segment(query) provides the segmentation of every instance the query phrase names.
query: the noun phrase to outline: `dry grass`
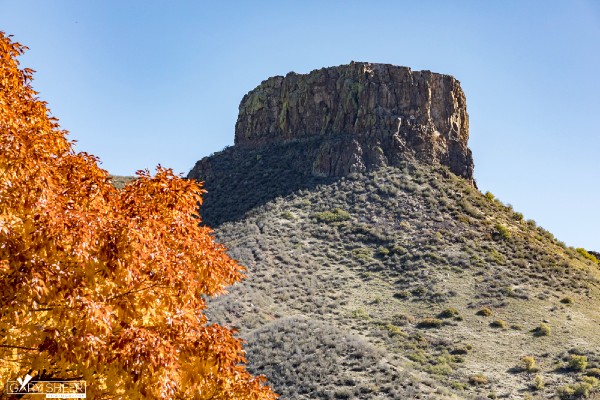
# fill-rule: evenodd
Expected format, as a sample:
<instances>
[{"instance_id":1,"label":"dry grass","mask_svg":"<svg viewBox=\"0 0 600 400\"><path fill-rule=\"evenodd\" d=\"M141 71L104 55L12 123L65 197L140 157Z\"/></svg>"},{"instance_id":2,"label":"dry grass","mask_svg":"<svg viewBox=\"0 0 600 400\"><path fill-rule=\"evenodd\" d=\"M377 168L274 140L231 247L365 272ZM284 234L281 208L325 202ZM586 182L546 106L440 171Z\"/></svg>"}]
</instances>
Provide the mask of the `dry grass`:
<instances>
[{"instance_id":1,"label":"dry grass","mask_svg":"<svg viewBox=\"0 0 600 400\"><path fill-rule=\"evenodd\" d=\"M599 315L598 266L575 250L564 246L532 221L525 221L511 208L479 192L444 169L407 164L404 168L389 168L306 187L298 184L286 195L269 199L264 197L241 218L219 207L217 215L228 221L217 227L218 239L229 247L231 255L248 267L248 280L232 289L231 294L209 301L211 319L238 328L246 340L252 373L264 373L278 392L288 399L321 398L389 399L422 398L474 398L491 395L507 398L557 395L560 387L579 384L585 372L569 368L572 352L588 357L587 371L600 368L597 350L600 346ZM536 360L536 380L517 366L525 356ZM531 330L541 326L549 327L551 335L535 336ZM475 315L482 309L494 310L492 318ZM422 321L436 321L435 326L422 326ZM488 381L472 380L481 375ZM275 172L271 180L280 178Z\"/></svg>"},{"instance_id":2,"label":"dry grass","mask_svg":"<svg viewBox=\"0 0 600 400\"><path fill-rule=\"evenodd\" d=\"M111 176L111 181L114 186L118 189L122 189L125 185L136 178L132 176Z\"/></svg>"}]
</instances>

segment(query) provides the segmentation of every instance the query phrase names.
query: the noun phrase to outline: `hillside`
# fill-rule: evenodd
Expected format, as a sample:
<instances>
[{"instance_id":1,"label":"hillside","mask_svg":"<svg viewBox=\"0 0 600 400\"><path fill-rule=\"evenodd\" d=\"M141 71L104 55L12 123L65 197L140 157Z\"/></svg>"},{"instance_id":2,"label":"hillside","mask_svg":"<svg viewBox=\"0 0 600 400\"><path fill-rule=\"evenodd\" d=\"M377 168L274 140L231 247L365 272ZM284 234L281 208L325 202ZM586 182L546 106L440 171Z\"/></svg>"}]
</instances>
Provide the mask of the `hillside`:
<instances>
[{"instance_id":1,"label":"hillside","mask_svg":"<svg viewBox=\"0 0 600 400\"><path fill-rule=\"evenodd\" d=\"M213 300L209 306L213 320L240 329L240 335L248 341L248 355L253 373L265 373L277 391L287 398L426 398L492 396L515 398L554 395L567 386L600 373L600 352L598 265L555 240L551 234L496 200L482 194L444 169L407 164L405 168L388 167L366 174L359 174L278 198L252 210L244 219L220 225L217 238L228 246L231 254L248 267L248 279L226 296ZM567 368L573 355L585 355L589 363L584 372ZM523 371L525 356L533 357L539 371ZM541 379L545 387L534 391L535 379Z\"/></svg>"},{"instance_id":2,"label":"hillside","mask_svg":"<svg viewBox=\"0 0 600 400\"><path fill-rule=\"evenodd\" d=\"M110 176L111 182L117 189L121 189L128 183L135 179L135 177L131 176L120 176L112 175Z\"/></svg>"},{"instance_id":3,"label":"hillside","mask_svg":"<svg viewBox=\"0 0 600 400\"><path fill-rule=\"evenodd\" d=\"M354 63L301 75L293 74L268 79L242 99L236 131L236 145L199 161L188 177L203 180L208 191L201 209L204 222L216 228L216 237L228 247L230 254L248 268L248 278L226 295L209 301L210 320L239 329L239 335L246 340L250 370L265 375L283 399L542 398L582 398L596 391L600 374L600 272L596 257L582 249L568 248L547 231L489 194L478 192L472 177L473 164L467 145L469 120L459 82L448 76L378 64Z\"/></svg>"}]
</instances>

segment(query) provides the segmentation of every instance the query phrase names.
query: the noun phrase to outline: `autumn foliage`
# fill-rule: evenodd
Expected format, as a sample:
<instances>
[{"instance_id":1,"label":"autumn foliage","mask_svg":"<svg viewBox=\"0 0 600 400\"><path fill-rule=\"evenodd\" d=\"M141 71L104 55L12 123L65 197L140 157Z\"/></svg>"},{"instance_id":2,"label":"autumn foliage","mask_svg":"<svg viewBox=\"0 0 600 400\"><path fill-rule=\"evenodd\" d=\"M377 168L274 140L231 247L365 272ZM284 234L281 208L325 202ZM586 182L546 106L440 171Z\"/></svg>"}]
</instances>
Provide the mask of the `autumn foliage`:
<instances>
[{"instance_id":1,"label":"autumn foliage","mask_svg":"<svg viewBox=\"0 0 600 400\"><path fill-rule=\"evenodd\" d=\"M138 171L138 178L119 191L114 188L106 171L99 168L96 157L83 153L75 153L71 143L30 85L33 70L19 69L17 58L26 49L0 32L1 77L0 82L0 380L5 382L30 373L36 379L82 379L87 381L88 398L160 399L272 399L276 397L259 377L253 377L245 370L242 343L225 327L209 324L203 312L206 296L216 295L243 277L243 268L226 255L224 247L214 242L210 229L199 224L198 205L202 200L199 184L173 176L172 171L159 167L153 177L146 171Z\"/></svg>"}]
</instances>

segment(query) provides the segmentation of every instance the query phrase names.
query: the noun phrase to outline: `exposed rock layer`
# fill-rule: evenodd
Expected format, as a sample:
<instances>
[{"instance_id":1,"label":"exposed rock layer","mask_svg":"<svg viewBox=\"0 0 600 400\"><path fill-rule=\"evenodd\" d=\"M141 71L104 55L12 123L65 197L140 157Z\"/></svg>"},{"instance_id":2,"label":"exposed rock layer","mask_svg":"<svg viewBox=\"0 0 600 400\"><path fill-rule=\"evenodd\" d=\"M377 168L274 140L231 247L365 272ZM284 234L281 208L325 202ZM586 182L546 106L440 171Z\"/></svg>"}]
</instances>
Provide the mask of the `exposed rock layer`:
<instances>
[{"instance_id":1,"label":"exposed rock layer","mask_svg":"<svg viewBox=\"0 0 600 400\"><path fill-rule=\"evenodd\" d=\"M285 77L278 76L267 79L244 97L241 103L235 133L235 145L257 146L280 141L317 136L325 138L336 136L335 144L326 140L313 163L314 175L339 176L385 165L397 165L400 160L415 158L421 161L446 165L457 175L470 179L473 175L473 163L471 153L467 146L469 132L465 97L458 81L451 76L390 65L353 62L351 64L317 70L307 74L290 73Z\"/></svg>"},{"instance_id":2,"label":"exposed rock layer","mask_svg":"<svg viewBox=\"0 0 600 400\"><path fill-rule=\"evenodd\" d=\"M454 173L472 182L473 164L471 153L467 146L468 126L465 97L457 80L450 76L432 73L428 71L414 72L408 68L382 64L354 63L347 65L317 70L305 75L291 73L284 77L273 77L263 82L243 98L236 127L234 146L197 162L187 177L204 181L207 192L202 209L204 221L212 226L240 218L249 210L278 196L284 196L303 188L310 188L353 173L358 173L388 165L400 166L416 162L445 165Z\"/></svg>"}]
</instances>

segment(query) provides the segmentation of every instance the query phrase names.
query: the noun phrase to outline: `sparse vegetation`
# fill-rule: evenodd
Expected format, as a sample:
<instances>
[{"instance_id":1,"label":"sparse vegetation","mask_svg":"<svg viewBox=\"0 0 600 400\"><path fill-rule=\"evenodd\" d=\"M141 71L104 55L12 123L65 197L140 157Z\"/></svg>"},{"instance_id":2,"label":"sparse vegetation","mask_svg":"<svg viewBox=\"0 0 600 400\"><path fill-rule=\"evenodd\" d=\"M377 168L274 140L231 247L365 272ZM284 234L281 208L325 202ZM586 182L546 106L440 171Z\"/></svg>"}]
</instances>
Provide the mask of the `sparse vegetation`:
<instances>
[{"instance_id":1,"label":"sparse vegetation","mask_svg":"<svg viewBox=\"0 0 600 400\"><path fill-rule=\"evenodd\" d=\"M529 372L537 372L539 369L537 367L535 358L532 356L526 356L521 359L521 364L524 371Z\"/></svg>"},{"instance_id":2,"label":"sparse vegetation","mask_svg":"<svg viewBox=\"0 0 600 400\"><path fill-rule=\"evenodd\" d=\"M424 318L418 322L417 327L422 328L438 328L442 326L443 325L443 321L437 318Z\"/></svg>"},{"instance_id":3,"label":"sparse vegetation","mask_svg":"<svg viewBox=\"0 0 600 400\"><path fill-rule=\"evenodd\" d=\"M330 223L344 221L350 219L350 215L347 211L337 208L331 211L327 211L319 212L314 214L314 218L319 222L326 223Z\"/></svg>"},{"instance_id":4,"label":"sparse vegetation","mask_svg":"<svg viewBox=\"0 0 600 400\"><path fill-rule=\"evenodd\" d=\"M511 236L509 229L503 225L499 223L495 225L495 234L497 234L498 235L500 239L504 239L505 240L510 238Z\"/></svg>"},{"instance_id":5,"label":"sparse vegetation","mask_svg":"<svg viewBox=\"0 0 600 400\"><path fill-rule=\"evenodd\" d=\"M594 271L581 269L582 256L560 245L531 223L517 223L512 210L470 189L450 174L443 178L433 170L422 173L419 184L413 179L411 169L424 167L407 165L406 169L387 168L312 186L273 200L252 210L241 221L222 224L217 231L220 239L231 249L231 255L249 268L247 282L234 288L231 295L211 300L211 319L240 328L240 335L248 341L249 364L254 374L264 373L283 398L306 399L349 395L353 398L375 399L377 393L391 399L415 398L415 392L424 397L444 398L443 391L461 391L460 397L487 396L493 388L501 399L505 385L528 391L535 389L535 377L506 371L513 369L539 375L547 384L540 391L549 396L556 393L562 374L568 374L565 385L582 372L558 368L535 372L538 364L569 349L568 344L583 326L581 319L569 321L567 311L581 313L591 307L576 301L562 308L561 298L589 296L588 283L598 278ZM292 317L329 326L340 337L359 336L389 361L385 371L375 368L364 374L351 369L360 364L321 367L312 354L338 350L319 346L320 340L304 323L297 326L307 338L281 338L279 320ZM495 354L530 353L533 338L525 339L533 321L542 321L552 316L551 340L535 340L538 351L549 353L529 371L509 357ZM346 211L350 218L335 222L319 222L314 214L338 209ZM467 378L472 370L478 370L495 385L487 391ZM292 372L308 362L309 369L331 375L331 384L326 380ZM498 223L510 229L510 240L494 239L490 233ZM505 316L512 331L486 329L488 323ZM457 341L457 331L470 331L469 343ZM280 348L275 358L271 349L263 349L265 341ZM295 215L294 220L280 221L287 210ZM273 335L268 339L252 335L258 330ZM295 351L296 341L303 343L293 357L283 356ZM587 373L596 365L587 351L590 365L583 373ZM562 355L557 365L567 366L568 358ZM491 369L480 370L483 356ZM414 187L410 192L402 189L409 181ZM345 360L353 353L335 353ZM377 359L364 355L354 361ZM600 336L587 329L589 339ZM586 297L593 304L600 305L595 298ZM263 163L272 156L263 154ZM354 384L344 383L347 376Z\"/></svg>"},{"instance_id":6,"label":"sparse vegetation","mask_svg":"<svg viewBox=\"0 0 600 400\"><path fill-rule=\"evenodd\" d=\"M264 374L283 399L423 399L532 397L530 391L543 398L574 398L590 396L598 386L600 371L600 334L597 328L600 276L597 253L568 247L521 213L443 167L389 158L391 166L338 177L321 177L306 160L323 152L324 138L344 148L348 136L306 131L306 137L254 146L228 148L214 155L206 187L201 219L192 218L198 199L191 195L183 209L177 206L186 196L164 201L158 200L171 184L192 187L167 173L142 192L148 196L130 196L107 185L104 173L87 172L64 160L82 157L68 152L47 162L68 175L50 179L34 168L36 157L1 164L2 207L12 204L25 214L22 220L0 212L1 249L0 270L13 270L0 285L9 306L22 312L2 312L3 350L2 377L23 377L30 367L44 368L44 353L61 362L77 353L63 350L83 345L74 339L87 332L85 353L100 359L100 369L83 365L63 371L74 376L108 372L115 382L133 382L130 387L144 386L151 394L162 382L163 392L193 388L203 375L220 380L209 389L217 388L228 371L240 382L241 369L224 367L246 354L252 374ZM54 130L44 106L18 108L19 100L37 101L34 92L0 98L0 110L12 124L30 122ZM53 201L68 192L46 190L55 181L81 195L107 189L79 211L69 201L54 209ZM245 265L248 279L221 297L219 281L233 282L240 271L202 224L217 228L215 238L227 246L230 256ZM77 303L80 293L89 295L76 312L53 301L22 301L33 297L38 300L67 281L65 296ZM101 350L106 344L91 332L117 342L119 353L129 366L115 373ZM1 81L3 90L28 81L29 71ZM128 207L97 208L93 205L118 195ZM64 315L48 326L43 316L57 304ZM58 216L49 233L38 229L36 220ZM123 230L113 231L114 223L97 224L107 216L124 218ZM15 130L2 128L4 151L15 141ZM15 192L15 175L31 172L31 177L20 181L28 190ZM358 95L362 88L350 79L337 81ZM15 335L12 322L26 323L28 335ZM361 150L368 159L380 144L374 140ZM233 327L247 343L245 349L227 333ZM207 365L196 358L205 351L218 353ZM196 352L161 351L175 343ZM24 138L49 135L37 125ZM11 365L29 353L32 358L19 369ZM149 385L142 385L152 372L165 372ZM170 334L167 341L156 340L157 327ZM107 285L114 276L126 279L128 285ZM17 148L13 154L42 148L37 144ZM65 246L39 246L54 237ZM552 336L535 340L527 330L544 320L534 331L537 336ZM56 251L66 254L66 262L47 256ZM160 251L163 243L176 243L174 251ZM70 262L83 256L85 271ZM199 230L206 236L196 241L189 233ZM174 313L151 313L157 305ZM141 180L130 186L141 189L149 183ZM131 363L147 366L141 375ZM160 221L164 234L153 236ZM209 331L212 342L197 337ZM205 304L209 328L201 317ZM214 252L210 262L197 261ZM167 293L156 301L155 290ZM174 217L162 224L161 214ZM388 116L359 115L362 119ZM359 113L357 96L351 99ZM39 205L48 212L34 213ZM92 230L100 235L94 244ZM98 242L105 246L90 252ZM113 176L115 187L123 183ZM181 378L184 385L172 385Z\"/></svg>"},{"instance_id":7,"label":"sparse vegetation","mask_svg":"<svg viewBox=\"0 0 600 400\"><path fill-rule=\"evenodd\" d=\"M292 212L288 211L284 211L281 215L281 217L287 220L294 220L295 218L294 214Z\"/></svg>"},{"instance_id":8,"label":"sparse vegetation","mask_svg":"<svg viewBox=\"0 0 600 400\"><path fill-rule=\"evenodd\" d=\"M517 221L523 221L524 217L522 213L518 212L514 212L512 215L512 218Z\"/></svg>"},{"instance_id":9,"label":"sparse vegetation","mask_svg":"<svg viewBox=\"0 0 600 400\"><path fill-rule=\"evenodd\" d=\"M532 386L534 390L543 390L545 386L545 383L543 377L540 375L536 375L534 379L533 384Z\"/></svg>"},{"instance_id":10,"label":"sparse vegetation","mask_svg":"<svg viewBox=\"0 0 600 400\"><path fill-rule=\"evenodd\" d=\"M580 248L576 248L577 253L578 253L584 257L584 258L589 260L597 264L599 264L600 262L596 257L585 250L586 249Z\"/></svg>"},{"instance_id":11,"label":"sparse vegetation","mask_svg":"<svg viewBox=\"0 0 600 400\"><path fill-rule=\"evenodd\" d=\"M550 336L551 334L551 329L549 325L545 323L541 323L540 325L533 330L534 335L537 336Z\"/></svg>"},{"instance_id":12,"label":"sparse vegetation","mask_svg":"<svg viewBox=\"0 0 600 400\"><path fill-rule=\"evenodd\" d=\"M383 246L381 246L377 249L376 254L381 257L386 257L390 254L390 250L387 248Z\"/></svg>"},{"instance_id":13,"label":"sparse vegetation","mask_svg":"<svg viewBox=\"0 0 600 400\"><path fill-rule=\"evenodd\" d=\"M587 368L585 371L586 375L591 376L598 378L600 378L600 368Z\"/></svg>"},{"instance_id":14,"label":"sparse vegetation","mask_svg":"<svg viewBox=\"0 0 600 400\"><path fill-rule=\"evenodd\" d=\"M587 368L588 364L588 358L584 355L572 355L569 361L568 365L570 369L576 371L581 372L585 370Z\"/></svg>"},{"instance_id":15,"label":"sparse vegetation","mask_svg":"<svg viewBox=\"0 0 600 400\"><path fill-rule=\"evenodd\" d=\"M469 377L469 383L472 385L479 385L477 386L485 385L489 384L489 378L482 374L477 374Z\"/></svg>"},{"instance_id":16,"label":"sparse vegetation","mask_svg":"<svg viewBox=\"0 0 600 400\"><path fill-rule=\"evenodd\" d=\"M114 187L118 189L120 189L124 188L126 184L136 179L136 177L132 176L112 176L112 174L109 178Z\"/></svg>"},{"instance_id":17,"label":"sparse vegetation","mask_svg":"<svg viewBox=\"0 0 600 400\"><path fill-rule=\"evenodd\" d=\"M450 308L445 309L441 312L438 314L438 318L442 318L446 319L451 318L455 318L460 316L460 312L455 308L450 307Z\"/></svg>"},{"instance_id":18,"label":"sparse vegetation","mask_svg":"<svg viewBox=\"0 0 600 400\"><path fill-rule=\"evenodd\" d=\"M586 376L576 383L563 386L558 389L558 394L561 399L571 399L588 398L591 392L598 388L599 382L597 378Z\"/></svg>"},{"instance_id":19,"label":"sparse vegetation","mask_svg":"<svg viewBox=\"0 0 600 400\"><path fill-rule=\"evenodd\" d=\"M497 319L499 320L495 320L490 323L490 326L496 328L506 329L508 325L505 320Z\"/></svg>"},{"instance_id":20,"label":"sparse vegetation","mask_svg":"<svg viewBox=\"0 0 600 400\"><path fill-rule=\"evenodd\" d=\"M566 304L571 304L573 303L573 299L570 297L569 296L562 298L560 301L561 303Z\"/></svg>"},{"instance_id":21,"label":"sparse vegetation","mask_svg":"<svg viewBox=\"0 0 600 400\"><path fill-rule=\"evenodd\" d=\"M485 308L480 309L476 314L480 316L491 316L493 315L493 311L488 307L483 307Z\"/></svg>"}]
</instances>

